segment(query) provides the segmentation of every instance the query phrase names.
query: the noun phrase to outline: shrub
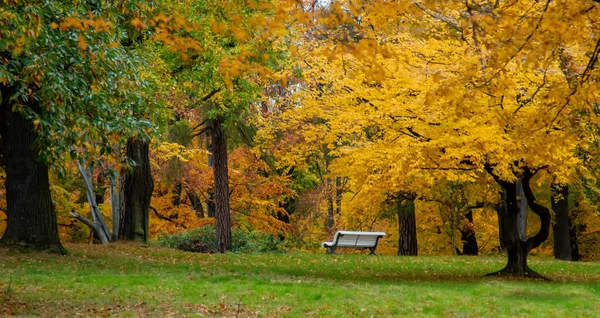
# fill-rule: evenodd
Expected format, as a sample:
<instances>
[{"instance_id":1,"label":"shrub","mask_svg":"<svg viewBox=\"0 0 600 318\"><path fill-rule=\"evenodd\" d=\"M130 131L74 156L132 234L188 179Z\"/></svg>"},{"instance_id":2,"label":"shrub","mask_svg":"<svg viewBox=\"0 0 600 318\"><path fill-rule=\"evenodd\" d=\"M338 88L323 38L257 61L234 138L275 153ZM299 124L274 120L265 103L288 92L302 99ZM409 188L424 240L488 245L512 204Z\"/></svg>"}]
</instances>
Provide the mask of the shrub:
<instances>
[{"instance_id":1,"label":"shrub","mask_svg":"<svg viewBox=\"0 0 600 318\"><path fill-rule=\"evenodd\" d=\"M175 248L185 251L204 253L214 253L216 250L216 231L214 226L204 226L199 228L193 229L183 233L170 235L159 235L157 242L161 246ZM247 253L262 253L279 251L281 244L280 240L272 234L267 234L255 231L248 233L240 229L234 228L232 231L232 252Z\"/></svg>"}]
</instances>

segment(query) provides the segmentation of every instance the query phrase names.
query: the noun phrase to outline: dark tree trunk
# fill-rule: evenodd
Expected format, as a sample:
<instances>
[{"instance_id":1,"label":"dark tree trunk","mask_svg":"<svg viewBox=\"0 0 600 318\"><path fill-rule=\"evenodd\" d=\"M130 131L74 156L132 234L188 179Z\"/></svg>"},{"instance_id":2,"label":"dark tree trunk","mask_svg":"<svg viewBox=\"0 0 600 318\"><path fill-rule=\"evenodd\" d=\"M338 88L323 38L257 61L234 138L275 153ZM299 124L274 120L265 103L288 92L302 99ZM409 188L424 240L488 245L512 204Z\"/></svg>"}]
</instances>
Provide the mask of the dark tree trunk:
<instances>
[{"instance_id":1,"label":"dark tree trunk","mask_svg":"<svg viewBox=\"0 0 600 318\"><path fill-rule=\"evenodd\" d=\"M472 210L468 210L470 211L465 214L465 221L461 230L460 229L461 235L461 239L463 243L462 255L474 255L474 256L478 255L478 244L476 238L473 222L473 217Z\"/></svg>"},{"instance_id":2,"label":"dark tree trunk","mask_svg":"<svg viewBox=\"0 0 600 318\"><path fill-rule=\"evenodd\" d=\"M517 194L517 203L519 206L518 224L519 232L519 238L523 241L527 241L527 226L528 204L527 199L525 195L523 187L522 180L517 180L516 184Z\"/></svg>"},{"instance_id":3,"label":"dark tree trunk","mask_svg":"<svg viewBox=\"0 0 600 318\"><path fill-rule=\"evenodd\" d=\"M194 190L190 189L189 188L186 192L189 200L190 200L190 204L196 213L196 215L200 218L204 218L204 210L202 204L202 203L199 198L196 194Z\"/></svg>"},{"instance_id":4,"label":"dark tree trunk","mask_svg":"<svg viewBox=\"0 0 600 318\"><path fill-rule=\"evenodd\" d=\"M397 203L398 227L399 231L398 252L398 256L417 256L417 246L416 223L414 200L412 199L397 199Z\"/></svg>"},{"instance_id":5,"label":"dark tree trunk","mask_svg":"<svg viewBox=\"0 0 600 318\"><path fill-rule=\"evenodd\" d=\"M207 207L207 217L211 218L215 218L216 210L214 198L214 186L208 193L208 199L206 203ZM214 169L214 156L212 152L208 155L208 166ZM212 140L211 142L212 137L208 138L207 136L206 141L206 143L207 149L211 149L211 151L212 151Z\"/></svg>"},{"instance_id":6,"label":"dark tree trunk","mask_svg":"<svg viewBox=\"0 0 600 318\"><path fill-rule=\"evenodd\" d=\"M231 221L229 199L228 176L228 157L226 141L226 137L222 126L224 122L223 118L219 117L211 121L212 149L212 153L214 157L214 166L213 170L214 174L214 191L216 230L216 245L217 252L222 253L231 250L232 245L231 236Z\"/></svg>"},{"instance_id":7,"label":"dark tree trunk","mask_svg":"<svg viewBox=\"0 0 600 318\"><path fill-rule=\"evenodd\" d=\"M120 207L120 217L119 240L126 240L147 242L149 237L149 210L154 184L151 174L149 158L149 143L137 139L129 139L127 143L127 157L135 162L135 166L123 176L121 184Z\"/></svg>"},{"instance_id":8,"label":"dark tree trunk","mask_svg":"<svg viewBox=\"0 0 600 318\"><path fill-rule=\"evenodd\" d=\"M94 188L94 192L96 203L100 204L104 203L104 196L106 188L105 187L105 183L104 176L100 173L97 178L96 181L96 185L98 185Z\"/></svg>"},{"instance_id":9,"label":"dark tree trunk","mask_svg":"<svg viewBox=\"0 0 600 318\"><path fill-rule=\"evenodd\" d=\"M557 184L552 184L552 190L551 203L552 209L555 213L555 222L553 226L554 238L554 255L556 259L567 260L572 260L571 240L570 233L570 224L568 204L568 185L561 186Z\"/></svg>"},{"instance_id":10,"label":"dark tree trunk","mask_svg":"<svg viewBox=\"0 0 600 318\"><path fill-rule=\"evenodd\" d=\"M13 93L7 89L2 88L2 102L0 108L0 133L3 144L3 157L5 164L6 178L5 182L7 207L6 206L7 226L1 241L6 244L18 244L37 249L50 250L62 253L63 249L59 239L56 215L51 197L48 173L48 166L37 161L38 153L34 145L37 135L32 121L25 118L20 114L12 112L12 106L9 99ZM39 105L32 105L36 110Z\"/></svg>"},{"instance_id":11,"label":"dark tree trunk","mask_svg":"<svg viewBox=\"0 0 600 318\"><path fill-rule=\"evenodd\" d=\"M507 206L506 201L507 201L506 192L503 188L500 192L501 198L497 205L496 203L495 209L497 213L498 222L499 236L499 250L500 252L505 250L504 241L503 235L504 231L503 227L504 223L504 218L507 213L506 206Z\"/></svg>"},{"instance_id":12,"label":"dark tree trunk","mask_svg":"<svg viewBox=\"0 0 600 318\"><path fill-rule=\"evenodd\" d=\"M182 183L180 182L176 182L176 184L174 185L173 194L172 206L177 207L181 204L181 197L182 187Z\"/></svg>"},{"instance_id":13,"label":"dark tree trunk","mask_svg":"<svg viewBox=\"0 0 600 318\"><path fill-rule=\"evenodd\" d=\"M516 183L506 182L496 177L490 167L486 167L488 171L504 189L506 194L506 214L502 219L502 239L508 255L508 262L504 269L489 275L502 275L522 277L544 278L527 266L527 257L530 251L538 246L548 238L551 220L550 215L550 211L546 208L538 204L530 188L530 180L533 175L526 167L522 181L522 187L529 206L534 213L540 217L540 229L537 234L529 238L525 241L521 240L519 230L519 221L520 207L517 198L517 187Z\"/></svg>"},{"instance_id":14,"label":"dark tree trunk","mask_svg":"<svg viewBox=\"0 0 600 318\"><path fill-rule=\"evenodd\" d=\"M335 192L336 196L336 213L337 215L341 215L342 209L342 203L343 187L341 179L341 177L337 176L339 177L335 177L335 184L336 188Z\"/></svg>"},{"instance_id":15,"label":"dark tree trunk","mask_svg":"<svg viewBox=\"0 0 600 318\"><path fill-rule=\"evenodd\" d=\"M332 230L332 229L334 225L334 209L333 188L332 183L333 183L331 178L327 178L326 184L327 198L327 210L328 214L327 225L328 230Z\"/></svg>"},{"instance_id":16,"label":"dark tree trunk","mask_svg":"<svg viewBox=\"0 0 600 318\"><path fill-rule=\"evenodd\" d=\"M577 213L579 206L578 200L575 200L574 207L573 211L570 211L569 216L570 237L571 245L571 250L572 252L571 257L573 261L578 261L582 258L579 252L578 241L578 234L584 231L585 226L577 224Z\"/></svg>"}]
</instances>

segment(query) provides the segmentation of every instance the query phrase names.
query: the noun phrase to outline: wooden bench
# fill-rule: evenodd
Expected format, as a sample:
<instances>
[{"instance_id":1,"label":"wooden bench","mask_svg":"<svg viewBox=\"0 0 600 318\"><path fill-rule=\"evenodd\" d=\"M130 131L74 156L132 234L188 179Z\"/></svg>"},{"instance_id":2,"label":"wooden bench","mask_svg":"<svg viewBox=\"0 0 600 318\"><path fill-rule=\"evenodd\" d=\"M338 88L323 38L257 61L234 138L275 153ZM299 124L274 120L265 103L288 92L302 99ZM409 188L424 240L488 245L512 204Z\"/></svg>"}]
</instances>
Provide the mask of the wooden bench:
<instances>
[{"instance_id":1,"label":"wooden bench","mask_svg":"<svg viewBox=\"0 0 600 318\"><path fill-rule=\"evenodd\" d=\"M380 238L384 237L386 234L383 232L368 232L346 231L338 231L335 235L332 242L326 242L322 243L322 247L327 248L327 254L335 254L338 247L350 248L359 249L369 249L371 253L370 254L376 255L375 250L378 244Z\"/></svg>"}]
</instances>

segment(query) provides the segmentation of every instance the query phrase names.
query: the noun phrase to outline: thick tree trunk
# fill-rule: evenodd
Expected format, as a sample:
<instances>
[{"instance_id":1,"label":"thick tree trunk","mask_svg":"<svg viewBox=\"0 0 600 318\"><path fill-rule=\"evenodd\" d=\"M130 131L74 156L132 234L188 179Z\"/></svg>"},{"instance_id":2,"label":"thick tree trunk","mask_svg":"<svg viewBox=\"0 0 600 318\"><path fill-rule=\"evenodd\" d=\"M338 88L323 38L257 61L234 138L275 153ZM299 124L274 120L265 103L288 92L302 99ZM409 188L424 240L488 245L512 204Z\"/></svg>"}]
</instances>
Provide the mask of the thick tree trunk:
<instances>
[{"instance_id":1,"label":"thick tree trunk","mask_svg":"<svg viewBox=\"0 0 600 318\"><path fill-rule=\"evenodd\" d=\"M59 252L64 250L59 239L56 215L51 197L47 165L37 161L38 153L34 145L37 136L32 121L25 118L20 114L12 112L12 106L9 99L12 94L8 89L2 88L2 102L0 108L0 134L2 138L6 177L5 181L7 208L7 226L1 241L6 244L18 244L37 249L47 249Z\"/></svg>"},{"instance_id":2,"label":"thick tree trunk","mask_svg":"<svg viewBox=\"0 0 600 318\"><path fill-rule=\"evenodd\" d=\"M127 143L127 157L135 162L135 166L123 176L121 183L120 208L120 214L119 240L126 240L147 242L149 237L149 208L154 185L150 169L149 154L149 143L137 139L129 139Z\"/></svg>"},{"instance_id":3,"label":"thick tree trunk","mask_svg":"<svg viewBox=\"0 0 600 318\"><path fill-rule=\"evenodd\" d=\"M213 170L214 174L214 188L216 231L216 248L218 253L224 253L232 248L231 231L231 222L229 198L228 177L228 157L226 141L226 137L222 126L225 121L220 117L211 121L212 149L212 153L214 157L214 166Z\"/></svg>"},{"instance_id":4,"label":"thick tree trunk","mask_svg":"<svg viewBox=\"0 0 600 318\"><path fill-rule=\"evenodd\" d=\"M571 240L570 233L570 224L568 204L568 185L561 186L557 184L552 184L552 190L551 203L552 209L555 213L555 222L553 226L554 238L554 256L556 259L567 260L572 260Z\"/></svg>"},{"instance_id":5,"label":"thick tree trunk","mask_svg":"<svg viewBox=\"0 0 600 318\"><path fill-rule=\"evenodd\" d=\"M416 256L417 254L416 218L415 215L415 207L413 199L397 199L397 203L398 227L399 231L398 252L398 256Z\"/></svg>"},{"instance_id":6,"label":"thick tree trunk","mask_svg":"<svg viewBox=\"0 0 600 318\"><path fill-rule=\"evenodd\" d=\"M504 232L503 225L504 227L504 218L507 213L506 205L507 199L506 192L503 188L500 192L501 198L497 205L496 203L495 209L497 213L498 222L499 236L499 250L500 252L505 250L503 234Z\"/></svg>"},{"instance_id":7,"label":"thick tree trunk","mask_svg":"<svg viewBox=\"0 0 600 318\"><path fill-rule=\"evenodd\" d=\"M473 217L472 210L468 210L470 211L465 214L465 221L461 230L460 229L461 235L461 239L463 243L462 255L474 255L474 256L478 255L478 245L475 233L473 222Z\"/></svg>"},{"instance_id":8,"label":"thick tree trunk","mask_svg":"<svg viewBox=\"0 0 600 318\"><path fill-rule=\"evenodd\" d=\"M529 268L527 264L527 257L530 251L538 246L548 238L551 220L550 213L548 209L538 204L531 190L529 183L533 175L526 167L522 181L522 187L529 206L534 213L540 217L540 229L537 234L529 238L525 241L521 240L519 230L519 222L520 206L517 199L517 187L516 183L512 183L501 180L494 175L489 167L486 167L490 173L504 189L506 193L506 214L502 219L502 239L508 255L508 262L504 269L488 275L502 275L522 277L545 278Z\"/></svg>"}]
</instances>

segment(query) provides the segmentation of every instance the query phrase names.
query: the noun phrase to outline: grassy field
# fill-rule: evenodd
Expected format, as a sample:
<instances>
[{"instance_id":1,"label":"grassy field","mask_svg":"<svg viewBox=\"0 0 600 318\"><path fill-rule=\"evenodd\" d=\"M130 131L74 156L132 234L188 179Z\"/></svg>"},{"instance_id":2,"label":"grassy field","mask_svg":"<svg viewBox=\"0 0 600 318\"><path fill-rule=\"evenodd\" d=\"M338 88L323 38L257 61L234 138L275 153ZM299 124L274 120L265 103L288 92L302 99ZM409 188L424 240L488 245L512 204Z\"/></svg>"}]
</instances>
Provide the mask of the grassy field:
<instances>
[{"instance_id":1,"label":"grassy field","mask_svg":"<svg viewBox=\"0 0 600 318\"><path fill-rule=\"evenodd\" d=\"M533 258L529 261L534 269L550 278L552 282L503 280L481 276L486 273L500 269L504 263L504 258L474 257L402 257L355 255L318 255L302 253L202 255L154 247L116 244L107 246L69 245L70 255L65 256L0 250L0 315L87 316L123 315L128 316L218 316L301 317L308 316L339 317L426 316L490 316L591 317L600 315L600 263L575 263Z\"/></svg>"}]
</instances>

